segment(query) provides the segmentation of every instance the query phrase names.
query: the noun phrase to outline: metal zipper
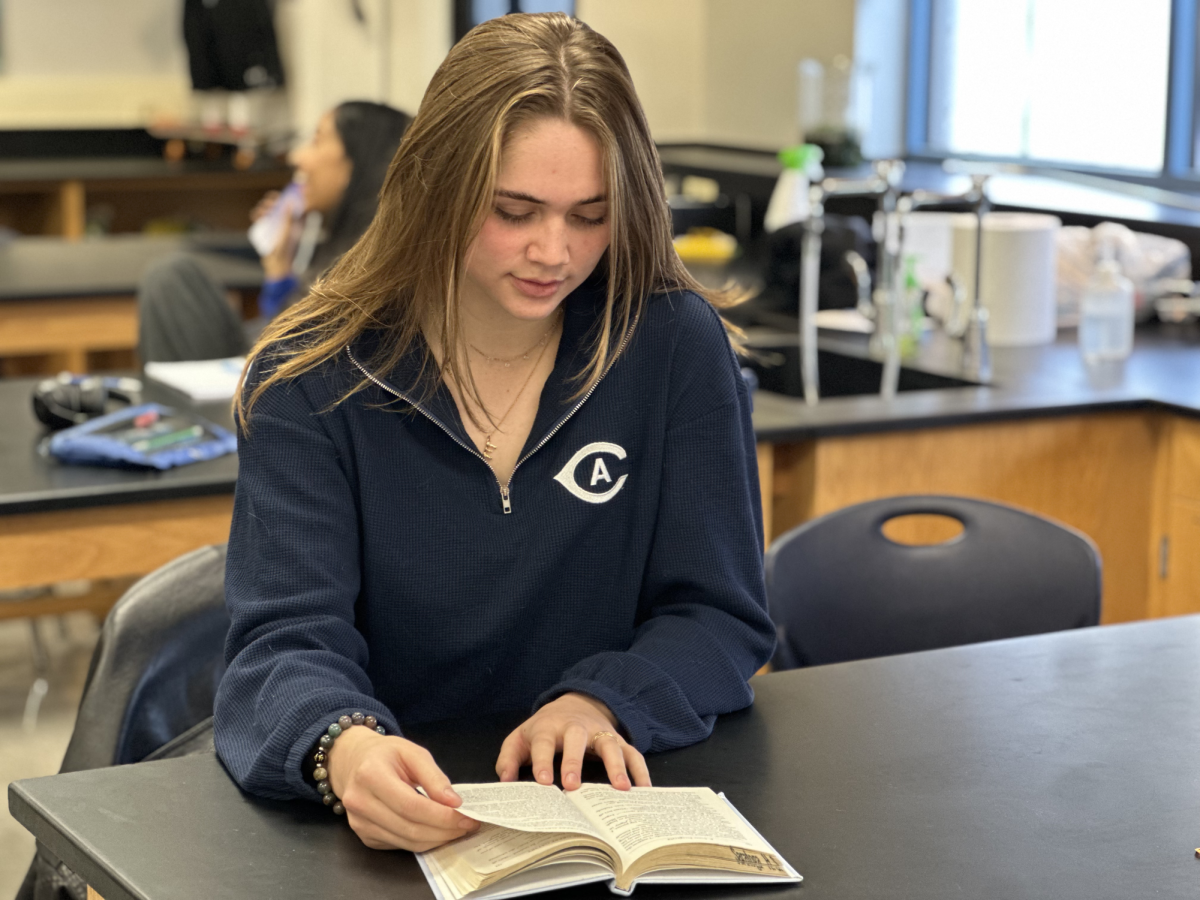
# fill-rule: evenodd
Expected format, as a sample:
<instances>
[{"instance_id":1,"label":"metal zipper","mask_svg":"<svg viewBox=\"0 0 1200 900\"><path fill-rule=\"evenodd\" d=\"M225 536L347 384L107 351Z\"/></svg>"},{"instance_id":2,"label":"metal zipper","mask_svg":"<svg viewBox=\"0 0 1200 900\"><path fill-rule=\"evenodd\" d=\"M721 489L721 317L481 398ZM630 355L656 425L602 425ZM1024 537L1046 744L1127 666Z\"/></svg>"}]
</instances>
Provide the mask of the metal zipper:
<instances>
[{"instance_id":1,"label":"metal zipper","mask_svg":"<svg viewBox=\"0 0 1200 900\"><path fill-rule=\"evenodd\" d=\"M476 448L465 443L439 419L427 411L418 403L400 391L389 385L377 377L363 366L353 355L348 345L345 350L353 365L370 381L385 391L403 400L432 422L457 444L483 462L493 474L499 488L506 513L511 512L511 505L507 497L508 487L500 484L499 480L487 459Z\"/></svg>"},{"instance_id":2,"label":"metal zipper","mask_svg":"<svg viewBox=\"0 0 1200 900\"><path fill-rule=\"evenodd\" d=\"M476 448L465 443L442 422L409 397L380 379L364 367L354 356L349 346L345 348L348 357L356 368L371 382L385 391L405 401L438 427L457 444L482 461L492 473L498 486L504 514L512 514L511 483L518 468L549 441L592 395L622 353L630 338L639 318L635 316L616 353L597 381L570 411L558 421L542 440L514 465L508 484L501 484L490 463Z\"/></svg>"}]
</instances>

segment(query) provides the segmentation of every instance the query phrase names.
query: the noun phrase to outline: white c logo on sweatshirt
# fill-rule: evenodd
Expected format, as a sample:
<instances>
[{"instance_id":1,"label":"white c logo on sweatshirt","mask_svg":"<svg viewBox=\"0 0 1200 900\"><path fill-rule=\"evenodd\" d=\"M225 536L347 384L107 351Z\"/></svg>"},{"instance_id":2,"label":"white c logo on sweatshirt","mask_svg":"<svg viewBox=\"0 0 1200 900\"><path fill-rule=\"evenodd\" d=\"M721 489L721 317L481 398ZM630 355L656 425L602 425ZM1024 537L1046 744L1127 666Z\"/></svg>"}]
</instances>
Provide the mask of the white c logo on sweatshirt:
<instances>
[{"instance_id":1,"label":"white c logo on sweatshirt","mask_svg":"<svg viewBox=\"0 0 1200 900\"><path fill-rule=\"evenodd\" d=\"M628 478L628 474L622 474L614 483L602 456L596 456L588 482L592 488L604 482L612 486L601 492L592 492L585 489L578 484L575 478L576 469L585 458L597 454L610 454L621 460L626 458L626 451L621 446L607 442L594 442L586 445L578 450L554 478L574 496L589 503L598 504L611 500L622 488Z\"/></svg>"}]
</instances>

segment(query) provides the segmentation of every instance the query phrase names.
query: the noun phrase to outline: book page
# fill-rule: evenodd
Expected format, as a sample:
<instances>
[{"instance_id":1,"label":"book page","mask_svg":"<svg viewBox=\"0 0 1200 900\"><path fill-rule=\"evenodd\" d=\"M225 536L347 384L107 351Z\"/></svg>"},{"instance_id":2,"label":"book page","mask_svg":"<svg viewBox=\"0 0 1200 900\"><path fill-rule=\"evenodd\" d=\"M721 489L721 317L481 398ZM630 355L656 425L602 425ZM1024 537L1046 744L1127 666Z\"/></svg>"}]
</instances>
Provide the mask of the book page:
<instances>
[{"instance_id":1,"label":"book page","mask_svg":"<svg viewBox=\"0 0 1200 900\"><path fill-rule=\"evenodd\" d=\"M458 784L453 787L464 802L456 811L472 819L524 832L580 833L602 840L602 836L576 805L568 801L557 787L529 782L511 782L490 784Z\"/></svg>"},{"instance_id":2,"label":"book page","mask_svg":"<svg viewBox=\"0 0 1200 900\"><path fill-rule=\"evenodd\" d=\"M520 870L484 887L472 887L485 880L470 876L466 881L449 873L437 857L438 849L416 855L437 900L460 900L467 896L481 899L494 897L519 896L576 884L613 880L611 866L589 861L573 859L570 853L556 854L543 865Z\"/></svg>"},{"instance_id":3,"label":"book page","mask_svg":"<svg viewBox=\"0 0 1200 900\"><path fill-rule=\"evenodd\" d=\"M607 785L586 784L565 796L582 809L596 824L605 840L620 852L625 869L633 859L661 846L685 843L707 843L770 852L769 846L743 824L741 819L709 788L633 788L629 791L619 791Z\"/></svg>"},{"instance_id":4,"label":"book page","mask_svg":"<svg viewBox=\"0 0 1200 900\"><path fill-rule=\"evenodd\" d=\"M484 877L536 859L563 846L572 846L572 840L555 833L539 833L518 831L485 823L478 831L427 852L444 869L455 868L460 861L466 862L471 870Z\"/></svg>"}]
</instances>

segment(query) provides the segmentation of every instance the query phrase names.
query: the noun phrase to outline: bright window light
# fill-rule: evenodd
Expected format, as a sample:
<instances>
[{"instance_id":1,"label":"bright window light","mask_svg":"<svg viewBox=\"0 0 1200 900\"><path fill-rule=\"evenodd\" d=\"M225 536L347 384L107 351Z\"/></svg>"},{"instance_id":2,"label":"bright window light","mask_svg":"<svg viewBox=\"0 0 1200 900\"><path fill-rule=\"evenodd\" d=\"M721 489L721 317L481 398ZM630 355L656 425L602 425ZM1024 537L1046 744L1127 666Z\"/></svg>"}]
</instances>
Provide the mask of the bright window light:
<instances>
[{"instance_id":1,"label":"bright window light","mask_svg":"<svg viewBox=\"0 0 1200 900\"><path fill-rule=\"evenodd\" d=\"M1162 169L1166 126L1171 0L959 0L934 0L929 119L931 148L940 152L1021 158L1115 169L1158 171Z\"/></svg>"}]
</instances>

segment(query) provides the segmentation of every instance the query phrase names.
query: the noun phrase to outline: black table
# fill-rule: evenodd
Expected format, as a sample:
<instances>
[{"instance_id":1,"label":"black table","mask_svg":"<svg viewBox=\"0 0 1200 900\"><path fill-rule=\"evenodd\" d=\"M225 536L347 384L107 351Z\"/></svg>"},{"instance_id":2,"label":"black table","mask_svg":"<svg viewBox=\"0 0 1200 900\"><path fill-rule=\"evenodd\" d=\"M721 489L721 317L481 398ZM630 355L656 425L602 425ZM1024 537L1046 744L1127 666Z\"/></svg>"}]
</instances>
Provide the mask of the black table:
<instances>
[{"instance_id":1,"label":"black table","mask_svg":"<svg viewBox=\"0 0 1200 900\"><path fill-rule=\"evenodd\" d=\"M237 479L237 458L231 455L162 472L64 465L39 453L39 443L49 432L34 415L30 397L41 378L0 379L0 457L0 517L20 514L175 499L218 494L231 494ZM145 378L143 399L193 411L228 429L234 428L229 403L194 405L181 394Z\"/></svg>"},{"instance_id":2,"label":"black table","mask_svg":"<svg viewBox=\"0 0 1200 900\"><path fill-rule=\"evenodd\" d=\"M656 785L708 785L722 791L806 878L800 887L704 889L646 886L636 892L658 897L965 898L1196 897L1200 881L1200 786L1195 755L1200 741L1200 616L1101 628L775 674L754 679L757 701L752 709L721 718L708 742L649 758ZM239 792L212 754L16 782L8 788L11 813L108 900L217 897L424 898L431 896L411 854L371 852L321 806L253 800ZM509 722L411 729L410 736L426 744L454 781L491 780L495 752ZM573 894L609 895L596 885Z\"/></svg>"},{"instance_id":3,"label":"black table","mask_svg":"<svg viewBox=\"0 0 1200 900\"><path fill-rule=\"evenodd\" d=\"M264 277L258 259L244 234L215 233L210 235L169 236L122 235L70 241L54 237L22 237L0 244L0 301L74 297L125 296L135 294L146 265L174 252L185 251L197 254L217 281L227 288L235 290L258 289Z\"/></svg>"},{"instance_id":4,"label":"black table","mask_svg":"<svg viewBox=\"0 0 1200 900\"><path fill-rule=\"evenodd\" d=\"M0 516L0 589L36 586L62 580L118 578L143 574L193 548L227 540L238 460L232 455L163 472L63 465L39 454L38 445L47 432L32 412L31 396L38 379L0 379ZM148 381L144 399L195 410L212 421L232 429L232 418L227 404L194 406L182 395ZM38 600L31 604L0 604L0 617L57 612Z\"/></svg>"}]
</instances>

